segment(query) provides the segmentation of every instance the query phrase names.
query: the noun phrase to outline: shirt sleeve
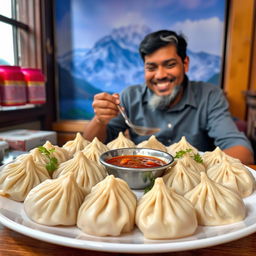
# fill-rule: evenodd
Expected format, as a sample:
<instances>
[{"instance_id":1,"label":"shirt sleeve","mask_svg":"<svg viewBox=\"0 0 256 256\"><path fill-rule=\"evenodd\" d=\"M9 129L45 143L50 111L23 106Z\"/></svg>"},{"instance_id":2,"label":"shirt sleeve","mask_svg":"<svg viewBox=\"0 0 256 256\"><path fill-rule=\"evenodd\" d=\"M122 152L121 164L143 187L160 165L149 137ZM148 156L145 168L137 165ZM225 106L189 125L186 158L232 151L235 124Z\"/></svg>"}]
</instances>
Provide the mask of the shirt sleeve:
<instances>
[{"instance_id":1,"label":"shirt sleeve","mask_svg":"<svg viewBox=\"0 0 256 256\"><path fill-rule=\"evenodd\" d=\"M217 88L211 91L208 97L207 108L207 125L208 135L215 140L214 141L215 146L218 146L223 149L238 145L241 145L246 147L253 152L252 147L248 139L243 132L239 131L229 111L229 106L227 101L224 95L222 89Z\"/></svg>"}]
</instances>

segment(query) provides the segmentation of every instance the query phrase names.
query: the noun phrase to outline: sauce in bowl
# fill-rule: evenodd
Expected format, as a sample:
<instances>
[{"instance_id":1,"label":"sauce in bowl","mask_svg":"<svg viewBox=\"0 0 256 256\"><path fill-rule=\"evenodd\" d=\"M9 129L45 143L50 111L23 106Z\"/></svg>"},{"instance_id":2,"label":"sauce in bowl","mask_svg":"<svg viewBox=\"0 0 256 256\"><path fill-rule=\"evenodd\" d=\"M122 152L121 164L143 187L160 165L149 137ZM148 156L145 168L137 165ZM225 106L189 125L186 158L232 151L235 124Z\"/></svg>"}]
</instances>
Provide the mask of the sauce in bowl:
<instances>
[{"instance_id":1,"label":"sauce in bowl","mask_svg":"<svg viewBox=\"0 0 256 256\"><path fill-rule=\"evenodd\" d=\"M158 167L162 166L166 164L166 162L158 158L152 156L136 155L125 155L123 156L119 156L113 157L105 161L110 164L112 164L118 166L130 168L147 168Z\"/></svg>"}]
</instances>

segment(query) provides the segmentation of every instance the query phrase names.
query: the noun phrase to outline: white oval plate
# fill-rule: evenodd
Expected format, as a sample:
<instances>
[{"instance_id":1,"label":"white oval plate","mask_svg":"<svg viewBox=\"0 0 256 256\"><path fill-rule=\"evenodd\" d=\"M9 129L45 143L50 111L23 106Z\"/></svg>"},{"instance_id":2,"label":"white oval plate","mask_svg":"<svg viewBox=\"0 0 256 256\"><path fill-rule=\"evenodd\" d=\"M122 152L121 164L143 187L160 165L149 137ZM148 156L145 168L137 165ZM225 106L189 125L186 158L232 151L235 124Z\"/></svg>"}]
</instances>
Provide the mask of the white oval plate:
<instances>
[{"instance_id":1,"label":"white oval plate","mask_svg":"<svg viewBox=\"0 0 256 256\"><path fill-rule=\"evenodd\" d=\"M23 209L23 204L0 196L0 222L5 226L15 231L30 237L38 239L47 242L65 246L83 249L111 252L140 253L168 252L177 251L184 251L212 246L228 242L244 237L253 233L256 231L256 191L252 195L244 199L247 210L247 215L244 221L228 225L220 226L199 226L194 235L185 238L169 240L149 240L144 238L142 234L136 227L133 232L117 237L99 237L87 235L74 226L72 227L51 227L38 224L30 220L26 215ZM256 177L256 172L250 168L248 168L255 177Z\"/></svg>"}]
</instances>

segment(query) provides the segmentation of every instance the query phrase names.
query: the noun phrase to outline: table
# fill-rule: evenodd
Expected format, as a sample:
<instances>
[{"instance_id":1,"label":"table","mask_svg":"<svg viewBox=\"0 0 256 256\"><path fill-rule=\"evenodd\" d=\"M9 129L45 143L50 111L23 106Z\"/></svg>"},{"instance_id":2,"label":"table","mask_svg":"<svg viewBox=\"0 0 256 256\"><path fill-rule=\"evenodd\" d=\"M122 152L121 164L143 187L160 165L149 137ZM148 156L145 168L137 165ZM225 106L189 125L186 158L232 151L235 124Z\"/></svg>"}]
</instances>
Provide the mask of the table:
<instances>
[{"instance_id":1,"label":"table","mask_svg":"<svg viewBox=\"0 0 256 256\"><path fill-rule=\"evenodd\" d=\"M13 231L7 228L0 224L0 256L19 256L38 255L43 256L50 255L59 256L57 255L63 256L70 255L74 256L79 255L87 256L91 255L98 256L118 256L131 255L124 253L114 253L100 252L70 248L62 246L52 244L33 239ZM207 256L211 255L226 256L256 256L256 233L253 234L235 241L220 245L206 248L188 251L180 252L175 252L156 254L139 254L143 256L147 255L176 256ZM252 165L248 166L256 170L256 165Z\"/></svg>"}]
</instances>

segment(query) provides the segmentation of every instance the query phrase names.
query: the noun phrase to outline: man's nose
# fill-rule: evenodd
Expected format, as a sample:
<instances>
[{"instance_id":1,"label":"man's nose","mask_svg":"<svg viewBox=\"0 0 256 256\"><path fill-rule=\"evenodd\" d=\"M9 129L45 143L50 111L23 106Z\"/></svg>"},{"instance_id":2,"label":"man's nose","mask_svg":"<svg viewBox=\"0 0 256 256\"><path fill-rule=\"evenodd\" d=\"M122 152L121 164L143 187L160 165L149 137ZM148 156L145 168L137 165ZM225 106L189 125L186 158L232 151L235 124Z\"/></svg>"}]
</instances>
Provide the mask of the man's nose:
<instances>
[{"instance_id":1,"label":"man's nose","mask_svg":"<svg viewBox=\"0 0 256 256\"><path fill-rule=\"evenodd\" d=\"M156 69L155 78L158 79L162 79L166 77L167 75L165 68L161 67L158 67L157 71Z\"/></svg>"}]
</instances>

